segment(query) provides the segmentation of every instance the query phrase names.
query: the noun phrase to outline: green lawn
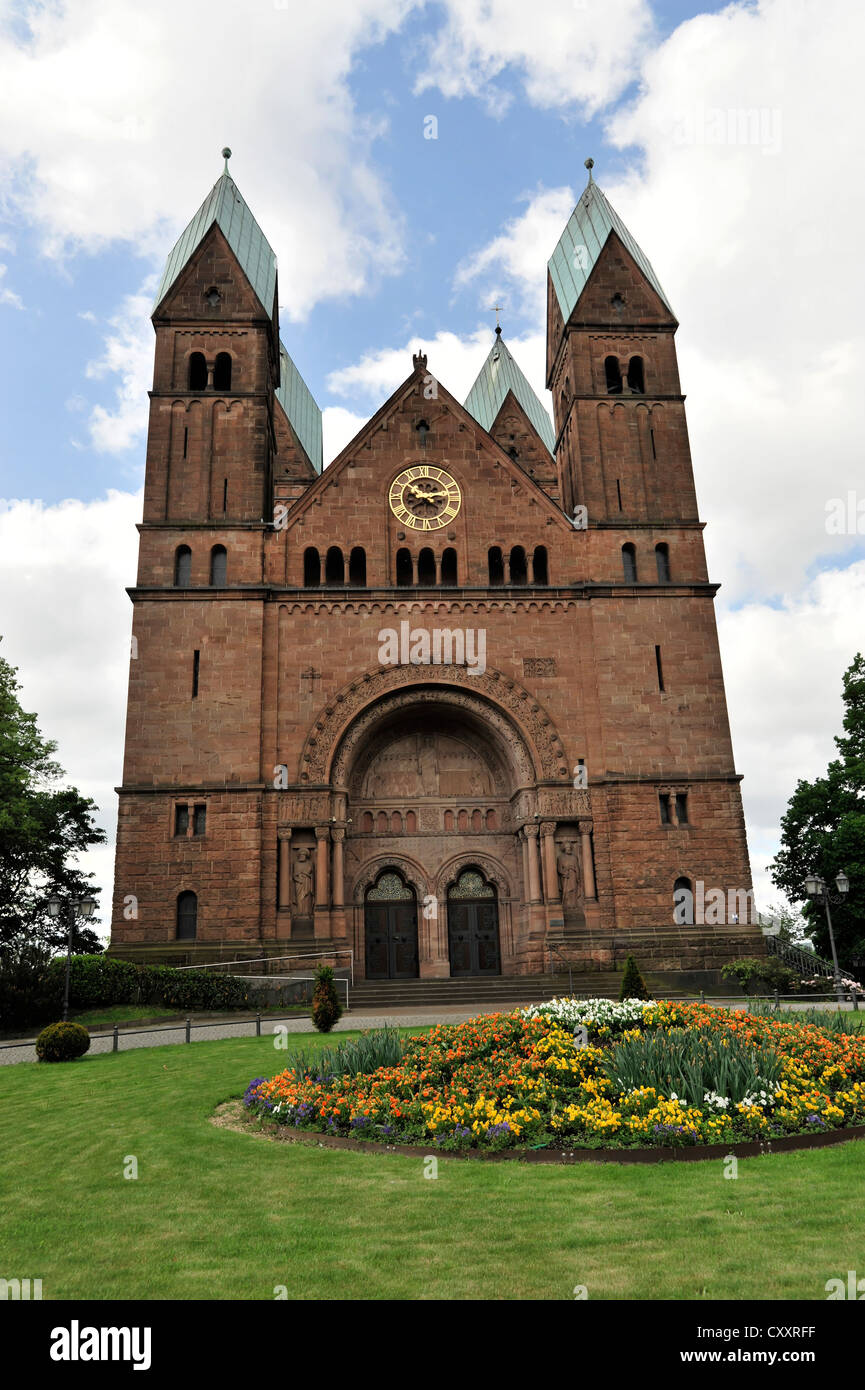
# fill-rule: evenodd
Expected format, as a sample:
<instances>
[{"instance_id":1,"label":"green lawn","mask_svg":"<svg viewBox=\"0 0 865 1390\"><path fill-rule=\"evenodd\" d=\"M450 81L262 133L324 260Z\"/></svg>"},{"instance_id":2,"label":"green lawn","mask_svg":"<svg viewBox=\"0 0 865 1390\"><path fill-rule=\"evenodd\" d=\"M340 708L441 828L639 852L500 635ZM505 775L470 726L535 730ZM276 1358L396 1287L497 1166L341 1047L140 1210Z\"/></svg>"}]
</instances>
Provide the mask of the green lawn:
<instances>
[{"instance_id":1,"label":"green lawn","mask_svg":"<svg viewBox=\"0 0 865 1390\"><path fill-rule=\"evenodd\" d=\"M439 1159L437 1180L425 1179L421 1160L333 1151L286 1144L214 1127L208 1119L218 1102L241 1094L251 1077L275 1072L287 1059L270 1038L248 1038L109 1054L65 1065L22 1064L0 1068L0 1277L43 1278L43 1298L269 1299L284 1284L290 1298L571 1299L575 1285L587 1285L589 1299L825 1299L825 1281L862 1267L863 1223L858 1195L865 1173L865 1142L825 1150L739 1161L738 1180L724 1180L722 1163L545 1167ZM122 1177L127 1154L138 1158L138 1180Z\"/></svg>"}]
</instances>

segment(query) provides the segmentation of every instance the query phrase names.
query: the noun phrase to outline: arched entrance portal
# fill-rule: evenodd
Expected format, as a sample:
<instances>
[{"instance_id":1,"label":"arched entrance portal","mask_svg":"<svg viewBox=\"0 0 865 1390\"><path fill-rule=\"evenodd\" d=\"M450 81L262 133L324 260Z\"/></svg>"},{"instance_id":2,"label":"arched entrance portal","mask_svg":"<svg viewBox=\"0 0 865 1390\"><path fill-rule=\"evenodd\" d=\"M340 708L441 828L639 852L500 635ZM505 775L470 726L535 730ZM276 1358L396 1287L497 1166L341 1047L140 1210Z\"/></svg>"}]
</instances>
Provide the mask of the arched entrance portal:
<instances>
[{"instance_id":1,"label":"arched entrance portal","mask_svg":"<svg viewBox=\"0 0 865 1390\"><path fill-rule=\"evenodd\" d=\"M497 975L501 973L497 890L476 867L463 869L456 881L448 890L448 939L451 977Z\"/></svg>"},{"instance_id":2,"label":"arched entrance portal","mask_svg":"<svg viewBox=\"0 0 865 1390\"><path fill-rule=\"evenodd\" d=\"M364 905L366 979L405 979L418 977L418 920L416 895L397 870L387 867L378 876L374 884L366 890Z\"/></svg>"}]
</instances>

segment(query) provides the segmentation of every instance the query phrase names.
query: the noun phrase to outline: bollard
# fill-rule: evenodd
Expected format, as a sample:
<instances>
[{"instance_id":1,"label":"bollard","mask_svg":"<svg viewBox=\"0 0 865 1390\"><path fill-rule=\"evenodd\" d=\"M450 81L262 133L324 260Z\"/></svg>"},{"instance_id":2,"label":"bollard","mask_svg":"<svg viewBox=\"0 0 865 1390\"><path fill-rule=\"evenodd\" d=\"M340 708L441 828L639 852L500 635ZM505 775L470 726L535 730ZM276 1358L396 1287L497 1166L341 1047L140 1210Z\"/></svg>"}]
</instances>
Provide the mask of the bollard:
<instances>
[{"instance_id":1,"label":"bollard","mask_svg":"<svg viewBox=\"0 0 865 1390\"><path fill-rule=\"evenodd\" d=\"M700 994L700 1001L701 1005L705 1005L705 992L702 988Z\"/></svg>"},{"instance_id":2,"label":"bollard","mask_svg":"<svg viewBox=\"0 0 865 1390\"><path fill-rule=\"evenodd\" d=\"M780 1007L780 1002L779 991L776 989L774 993L775 1005L775 1010L778 1011Z\"/></svg>"},{"instance_id":3,"label":"bollard","mask_svg":"<svg viewBox=\"0 0 865 1390\"><path fill-rule=\"evenodd\" d=\"M191 1040L191 1018L187 1017L186 1022L186 1034L185 1041L190 1044Z\"/></svg>"},{"instance_id":4,"label":"bollard","mask_svg":"<svg viewBox=\"0 0 865 1390\"><path fill-rule=\"evenodd\" d=\"M256 1019L256 1036L259 1037L261 1036L261 1014L257 1012Z\"/></svg>"},{"instance_id":5,"label":"bollard","mask_svg":"<svg viewBox=\"0 0 865 1390\"><path fill-rule=\"evenodd\" d=\"M112 1052L118 1052L119 1048L119 1037L118 1026L115 1024L113 1029Z\"/></svg>"}]
</instances>

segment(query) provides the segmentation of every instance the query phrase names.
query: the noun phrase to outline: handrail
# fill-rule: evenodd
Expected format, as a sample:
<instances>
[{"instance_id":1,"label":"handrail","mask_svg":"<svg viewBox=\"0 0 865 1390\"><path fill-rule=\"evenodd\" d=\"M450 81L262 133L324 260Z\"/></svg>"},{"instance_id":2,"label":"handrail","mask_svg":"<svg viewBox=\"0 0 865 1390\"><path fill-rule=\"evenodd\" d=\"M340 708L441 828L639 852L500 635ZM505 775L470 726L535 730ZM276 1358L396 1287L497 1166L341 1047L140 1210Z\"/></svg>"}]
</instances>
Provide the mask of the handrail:
<instances>
[{"instance_id":1,"label":"handrail","mask_svg":"<svg viewBox=\"0 0 865 1390\"><path fill-rule=\"evenodd\" d=\"M834 978L834 967L832 963L823 959L807 948L794 943L783 941L776 937L767 936L767 950L768 954L776 955L801 970L806 971L810 970L814 975L820 975L830 978Z\"/></svg>"},{"instance_id":2,"label":"handrail","mask_svg":"<svg viewBox=\"0 0 865 1390\"><path fill-rule=\"evenodd\" d=\"M269 963L283 961L294 961L311 960L328 957L338 957L342 955L348 955L350 964L350 978L352 986L354 985L354 952L352 948L343 948L338 950L312 953L294 953L279 957L267 956L242 960L210 962L203 964L196 964L174 967L179 970L193 969L202 970L232 965L248 965L264 962Z\"/></svg>"}]
</instances>

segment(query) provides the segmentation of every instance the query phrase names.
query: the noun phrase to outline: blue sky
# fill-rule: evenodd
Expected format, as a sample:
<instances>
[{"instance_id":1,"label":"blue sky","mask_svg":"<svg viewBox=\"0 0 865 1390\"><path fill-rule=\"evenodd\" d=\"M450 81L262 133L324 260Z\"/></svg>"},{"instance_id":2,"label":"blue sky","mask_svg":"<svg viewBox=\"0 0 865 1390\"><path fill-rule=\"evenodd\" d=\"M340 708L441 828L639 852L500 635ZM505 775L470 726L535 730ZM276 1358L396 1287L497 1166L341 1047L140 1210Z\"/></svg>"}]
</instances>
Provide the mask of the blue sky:
<instances>
[{"instance_id":1,"label":"blue sky","mask_svg":"<svg viewBox=\"0 0 865 1390\"><path fill-rule=\"evenodd\" d=\"M860 80L854 57L863 16L845 0L771 0L713 8L645 0L417 0L335 0L323 7L258 3L79 0L73 6L0 3L0 344L0 629L3 654L20 668L26 696L76 783L96 799L110 834L121 761L129 608L123 589L134 577L152 345L149 304L165 256L221 171L220 147L232 146L231 172L279 257L282 337L323 410L327 461L410 371L410 348L421 342L444 385L464 398L489 349L498 297L506 339L533 385L542 394L545 264L585 179L584 158L650 259L680 319L678 349L711 576L723 585L717 606L730 709L757 880L771 901L764 871L791 786L825 766L840 719L840 674L863 643L860 613L865 595L865 527L830 536L824 522L831 499L862 491L860 264L857 238L865 197L859 179ZM93 860L101 883L110 881L110 850ZM424 139L424 119L437 118L438 139Z\"/></svg>"}]
</instances>

